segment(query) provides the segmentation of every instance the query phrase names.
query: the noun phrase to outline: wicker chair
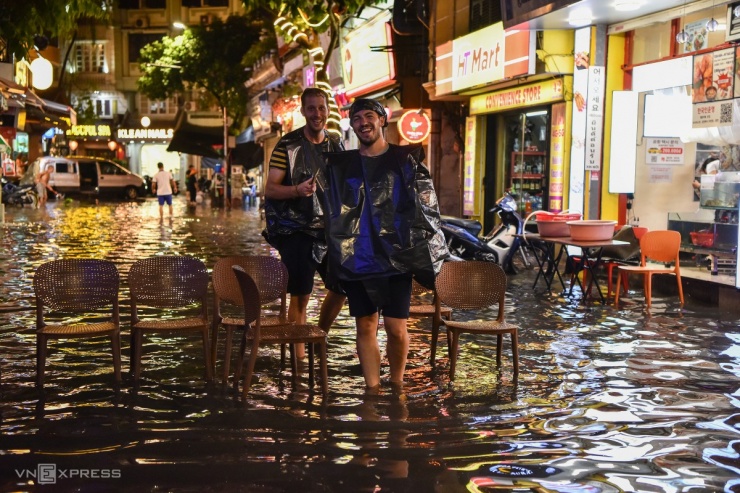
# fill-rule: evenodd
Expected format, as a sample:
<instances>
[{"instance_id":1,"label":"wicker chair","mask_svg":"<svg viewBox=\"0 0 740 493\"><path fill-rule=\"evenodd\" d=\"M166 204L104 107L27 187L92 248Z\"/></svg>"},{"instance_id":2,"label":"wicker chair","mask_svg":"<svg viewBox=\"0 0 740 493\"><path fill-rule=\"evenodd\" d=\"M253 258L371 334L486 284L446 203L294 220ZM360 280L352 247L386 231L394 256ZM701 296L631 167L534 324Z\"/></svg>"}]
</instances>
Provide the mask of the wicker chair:
<instances>
[{"instance_id":1,"label":"wicker chair","mask_svg":"<svg viewBox=\"0 0 740 493\"><path fill-rule=\"evenodd\" d=\"M73 338L110 337L112 348L115 382L121 382L119 303L118 297L119 283L119 274L115 265L110 261L89 259L62 259L45 263L38 268L33 280L33 285L36 298L37 372L37 385L43 388L48 339L69 339ZM68 314L96 313L96 320L85 323L74 322L48 325L45 317L53 312ZM100 311L107 307L108 320L100 321Z\"/></svg>"},{"instance_id":2,"label":"wicker chair","mask_svg":"<svg viewBox=\"0 0 740 493\"><path fill-rule=\"evenodd\" d=\"M240 354L237 364L235 383L237 389L241 374L247 345L251 340L251 349L242 393L245 399L248 394L260 345L273 344L291 344L304 343L308 345L309 351L309 380L313 385L313 348L318 346L321 374L322 395L327 395L328 389L327 350L326 352L327 334L316 326L290 324L271 327L263 332L261 324L262 317L261 312L263 302L258 287L250 275L240 265L233 265L233 271L241 288L245 313L244 324L248 329L244 331L241 343Z\"/></svg>"},{"instance_id":3,"label":"wicker chair","mask_svg":"<svg viewBox=\"0 0 740 493\"><path fill-rule=\"evenodd\" d=\"M496 320L484 321L444 321L450 342L449 350L450 370L450 379L454 380L458 352L460 333L481 334L497 335L497 365L501 365L501 358L503 334L510 334L512 343L514 378L518 378L518 327L504 321L504 307L507 278L501 267L494 263L475 261L451 261L444 264L435 282L437 294L441 303L455 310L481 310L498 303L498 314Z\"/></svg>"},{"instance_id":4,"label":"wicker chair","mask_svg":"<svg viewBox=\"0 0 740 493\"><path fill-rule=\"evenodd\" d=\"M203 342L206 378L209 382L213 379L208 336L207 297L209 279L206 267L201 260L189 256L156 256L137 261L131 267L128 278L131 296L131 357L134 380L138 381L141 369L142 343L143 334L156 332L167 334L177 334L196 331L201 333ZM149 318L142 320L139 316L139 306L163 309L198 307L198 314L193 316L165 319Z\"/></svg>"},{"instance_id":5,"label":"wicker chair","mask_svg":"<svg viewBox=\"0 0 740 493\"><path fill-rule=\"evenodd\" d=\"M452 311L449 307L441 306L436 292L421 285L415 280L413 280L412 289L412 302L409 309L410 317L420 318L423 317L432 317L432 332L431 349L430 364L433 369L435 362L435 357L441 319L451 320ZM423 301L415 301L428 294L431 290L432 294L432 303L427 303Z\"/></svg>"},{"instance_id":6,"label":"wicker chair","mask_svg":"<svg viewBox=\"0 0 740 493\"><path fill-rule=\"evenodd\" d=\"M223 326L226 332L223 373L223 382L227 381L229 372L232 350L232 337L234 330L246 330L243 317L226 316L222 311L228 305L243 307L244 305L241 289L232 268L233 265L239 265L254 279L257 286L263 303L276 303L279 299L279 310L276 316L263 317L260 321L262 327L287 324L287 295L286 290L288 273L284 265L278 258L263 255L261 256L232 256L219 259L214 266L212 274L214 293L214 314L211 327L211 359L215 370L217 355L217 346L219 326ZM285 349L284 345L282 349L283 361Z\"/></svg>"}]
</instances>

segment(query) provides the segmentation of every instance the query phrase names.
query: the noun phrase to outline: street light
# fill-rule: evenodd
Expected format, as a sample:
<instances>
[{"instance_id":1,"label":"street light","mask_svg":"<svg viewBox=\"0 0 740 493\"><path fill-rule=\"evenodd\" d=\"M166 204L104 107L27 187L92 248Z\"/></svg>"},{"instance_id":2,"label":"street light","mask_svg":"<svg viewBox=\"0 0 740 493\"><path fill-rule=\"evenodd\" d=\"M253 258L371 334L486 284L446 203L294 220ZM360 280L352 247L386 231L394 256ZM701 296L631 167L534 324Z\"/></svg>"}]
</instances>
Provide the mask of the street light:
<instances>
[{"instance_id":1,"label":"street light","mask_svg":"<svg viewBox=\"0 0 740 493\"><path fill-rule=\"evenodd\" d=\"M178 22L173 22L172 26L177 29L183 30L187 28L187 26L181 22L177 21Z\"/></svg>"}]
</instances>

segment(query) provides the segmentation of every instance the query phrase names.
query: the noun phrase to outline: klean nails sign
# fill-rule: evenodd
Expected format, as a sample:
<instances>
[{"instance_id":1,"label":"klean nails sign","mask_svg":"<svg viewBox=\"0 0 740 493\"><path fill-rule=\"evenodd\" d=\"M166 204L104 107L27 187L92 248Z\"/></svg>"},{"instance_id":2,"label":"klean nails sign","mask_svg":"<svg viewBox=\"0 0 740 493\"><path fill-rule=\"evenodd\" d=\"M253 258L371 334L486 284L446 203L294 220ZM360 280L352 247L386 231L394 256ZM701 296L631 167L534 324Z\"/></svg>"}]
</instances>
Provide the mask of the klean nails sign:
<instances>
[{"instance_id":1,"label":"klean nails sign","mask_svg":"<svg viewBox=\"0 0 740 493\"><path fill-rule=\"evenodd\" d=\"M173 138L174 130L171 128L119 128L117 131L117 140L165 140Z\"/></svg>"}]
</instances>

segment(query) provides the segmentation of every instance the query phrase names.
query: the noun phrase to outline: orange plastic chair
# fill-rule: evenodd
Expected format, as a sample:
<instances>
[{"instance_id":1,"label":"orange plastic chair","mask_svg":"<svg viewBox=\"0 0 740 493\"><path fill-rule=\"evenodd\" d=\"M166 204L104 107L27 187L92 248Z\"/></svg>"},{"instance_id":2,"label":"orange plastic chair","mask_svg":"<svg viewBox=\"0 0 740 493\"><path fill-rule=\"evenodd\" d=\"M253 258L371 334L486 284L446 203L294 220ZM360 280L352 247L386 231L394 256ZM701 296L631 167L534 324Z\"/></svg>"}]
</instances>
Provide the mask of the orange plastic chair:
<instances>
[{"instance_id":1,"label":"orange plastic chair","mask_svg":"<svg viewBox=\"0 0 740 493\"><path fill-rule=\"evenodd\" d=\"M615 307L618 307L622 278L622 273L627 274L637 273L644 275L644 287L647 307L651 307L652 274L670 274L676 276L680 303L683 307L684 301L679 263L679 253L681 238L679 231L657 230L645 232L640 241L641 261L641 266L619 266L617 273L617 282L615 298ZM648 259L659 264L647 264ZM667 267L662 264L672 263L673 267Z\"/></svg>"}]
</instances>

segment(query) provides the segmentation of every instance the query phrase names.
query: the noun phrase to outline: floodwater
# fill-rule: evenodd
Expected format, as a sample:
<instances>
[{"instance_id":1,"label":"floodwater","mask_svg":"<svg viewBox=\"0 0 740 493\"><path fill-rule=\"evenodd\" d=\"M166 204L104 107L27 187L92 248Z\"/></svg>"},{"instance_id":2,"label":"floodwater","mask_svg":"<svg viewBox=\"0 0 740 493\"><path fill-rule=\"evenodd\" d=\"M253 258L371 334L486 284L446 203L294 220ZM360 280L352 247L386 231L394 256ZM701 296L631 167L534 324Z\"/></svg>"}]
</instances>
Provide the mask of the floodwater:
<instances>
[{"instance_id":1,"label":"floodwater","mask_svg":"<svg viewBox=\"0 0 740 493\"><path fill-rule=\"evenodd\" d=\"M225 211L204 206L189 212L179 198L174 218L160 223L156 202L82 204L78 202L50 203L45 210L7 209L5 226L0 227L0 372L0 491L33 491L50 486L54 491L437 492L529 491L536 492L707 492L740 491L740 329L735 317L724 317L714 308L691 304L679 311L676 299L656 295L651 315L646 314L638 292L622 310L532 289L533 271L524 270L509 280L506 318L520 325L521 372L517 386L513 381L508 341L500 373L495 366L495 339L463 340L455 383L449 383L444 336L434 373L429 368L430 319L412 321L407 386L403 394L385 385L377 395L367 395L356 367L353 323L345 309L331 331L329 350L330 393L327 400L309 387L305 374L294 387L288 371L280 373L278 351L264 348L247 402L236 399L231 385L205 385L200 343L197 337L146 340L141 384L135 391L128 377L128 269L136 259L157 254L191 254L211 267L221 255L269 253L259 233L263 225L255 209ZM35 388L35 347L32 278L37 265L59 257L90 257L114 260L122 274L121 301L124 381L120 389L114 389L108 341L51 341L44 393ZM317 304L312 300L311 313L315 320ZM218 375L224 355L220 345Z\"/></svg>"}]
</instances>

